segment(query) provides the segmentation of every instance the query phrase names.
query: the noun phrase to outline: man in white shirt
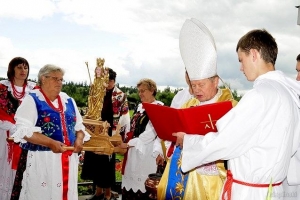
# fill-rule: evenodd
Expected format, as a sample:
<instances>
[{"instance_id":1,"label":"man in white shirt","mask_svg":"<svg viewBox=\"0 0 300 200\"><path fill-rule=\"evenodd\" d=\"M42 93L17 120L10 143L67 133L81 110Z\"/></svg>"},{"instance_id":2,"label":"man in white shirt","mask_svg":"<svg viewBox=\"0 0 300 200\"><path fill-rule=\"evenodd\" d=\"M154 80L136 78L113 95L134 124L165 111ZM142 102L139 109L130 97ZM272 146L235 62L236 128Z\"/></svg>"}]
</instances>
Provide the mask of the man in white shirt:
<instances>
[{"instance_id":1,"label":"man in white shirt","mask_svg":"<svg viewBox=\"0 0 300 200\"><path fill-rule=\"evenodd\" d=\"M285 178L291 179L295 182L300 181L300 174L290 165L291 157L298 149L300 141L300 110L299 112L300 104L299 100L300 90L299 82L286 77L281 71L275 71L275 66L278 50L276 41L265 29L250 31L239 40L236 50L238 55L238 59L241 64L240 69L245 75L248 80L254 82L253 89L246 93L239 102L237 106L232 109L217 122L218 133L211 132L204 136L196 135L189 135L183 132L173 133L177 138L177 145L180 145L183 149L181 170L187 172L198 166L218 160L228 160L228 169L227 178L220 199L238 200L249 199L266 199L268 192L268 187L271 182L273 187L271 195L272 200L282 199L284 192L282 183Z\"/></svg>"},{"instance_id":2,"label":"man in white shirt","mask_svg":"<svg viewBox=\"0 0 300 200\"><path fill-rule=\"evenodd\" d=\"M285 179L285 180L283 183L284 191L284 195L283 193L284 200L296 200L300 199L300 185L298 184L294 185L293 181ZM297 153L294 155L293 155L291 163L291 169L294 165L296 169L300 169L300 149L298 149ZM296 64L296 69L297 73L296 80L299 81L300 81L300 53L296 58L297 63ZM293 169L290 171L294 171Z\"/></svg>"},{"instance_id":3,"label":"man in white shirt","mask_svg":"<svg viewBox=\"0 0 300 200\"><path fill-rule=\"evenodd\" d=\"M300 54L299 54L296 59L297 63L296 62L296 67L297 75L296 80L299 81L300 81Z\"/></svg>"}]
</instances>

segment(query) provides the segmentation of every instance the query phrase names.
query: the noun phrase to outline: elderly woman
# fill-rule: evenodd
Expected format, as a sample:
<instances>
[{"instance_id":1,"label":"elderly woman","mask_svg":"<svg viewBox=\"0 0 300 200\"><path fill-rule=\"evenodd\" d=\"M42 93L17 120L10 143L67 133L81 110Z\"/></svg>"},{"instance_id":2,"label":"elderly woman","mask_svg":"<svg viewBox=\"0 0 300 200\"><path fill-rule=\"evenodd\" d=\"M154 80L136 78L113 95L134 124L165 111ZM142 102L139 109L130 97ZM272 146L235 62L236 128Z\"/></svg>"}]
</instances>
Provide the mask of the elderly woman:
<instances>
[{"instance_id":1,"label":"elderly woman","mask_svg":"<svg viewBox=\"0 0 300 200\"><path fill-rule=\"evenodd\" d=\"M143 107L142 103L140 103L135 111L131 120L130 132L128 132L125 139L125 143L121 143L121 148L128 148L127 157L125 155L125 162L123 164L122 189L123 187L122 198L123 200L142 199L147 199L146 191L144 183L150 173L155 173L157 168L156 161L157 155L153 155L153 150L154 142L157 137L157 135ZM141 79L137 84L138 93L140 98L141 102L146 103L158 104L163 105L163 103L154 99L157 92L157 88L156 84L153 80L149 79Z\"/></svg>"},{"instance_id":2,"label":"elderly woman","mask_svg":"<svg viewBox=\"0 0 300 200\"><path fill-rule=\"evenodd\" d=\"M29 73L29 65L28 61L24 58L20 57L14 57L9 63L7 72L7 76L8 80L1 80L0 83L0 200L9 200L11 195L12 188L19 156L20 147L12 142L7 142L6 139L10 136L11 132L10 130L14 128L14 121L13 117L18 107L24 98L34 87L35 83L27 80Z\"/></svg>"},{"instance_id":3,"label":"elderly woman","mask_svg":"<svg viewBox=\"0 0 300 200\"><path fill-rule=\"evenodd\" d=\"M22 187L20 195L20 200L25 199L35 200L48 199L53 199L74 200L78 199L77 187L78 169L78 154L82 149L84 141L89 140L90 135L85 132L85 128L82 123L82 119L74 100L66 94L61 92L64 72L62 68L52 65L46 65L39 70L38 81L40 88L29 93L17 111L15 117L17 129L13 135L15 142L21 142L22 149L28 151L27 158L27 162L22 182ZM74 146L74 151L66 151L66 146Z\"/></svg>"}]
</instances>

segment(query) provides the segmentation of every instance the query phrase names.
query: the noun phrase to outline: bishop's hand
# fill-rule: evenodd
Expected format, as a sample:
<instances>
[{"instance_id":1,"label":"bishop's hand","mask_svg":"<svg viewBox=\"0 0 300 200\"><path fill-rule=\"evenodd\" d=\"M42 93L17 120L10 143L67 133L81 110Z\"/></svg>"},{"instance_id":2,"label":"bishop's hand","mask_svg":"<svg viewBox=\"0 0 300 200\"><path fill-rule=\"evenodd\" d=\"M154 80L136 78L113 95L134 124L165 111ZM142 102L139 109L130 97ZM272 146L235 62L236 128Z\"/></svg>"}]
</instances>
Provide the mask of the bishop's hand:
<instances>
[{"instance_id":1,"label":"bishop's hand","mask_svg":"<svg viewBox=\"0 0 300 200\"><path fill-rule=\"evenodd\" d=\"M172 134L172 135L176 137L177 137L176 142L176 146L179 146L181 150L183 148L183 144L184 136L186 133L182 132L177 132Z\"/></svg>"}]
</instances>

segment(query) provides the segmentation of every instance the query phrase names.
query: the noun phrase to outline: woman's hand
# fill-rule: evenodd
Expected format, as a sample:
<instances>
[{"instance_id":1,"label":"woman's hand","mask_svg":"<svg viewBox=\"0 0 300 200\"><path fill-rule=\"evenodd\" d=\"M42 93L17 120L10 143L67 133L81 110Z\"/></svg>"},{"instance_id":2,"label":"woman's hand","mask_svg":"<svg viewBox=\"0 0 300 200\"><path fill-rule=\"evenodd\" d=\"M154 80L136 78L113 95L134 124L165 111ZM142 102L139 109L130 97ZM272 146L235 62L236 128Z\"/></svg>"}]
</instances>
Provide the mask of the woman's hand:
<instances>
[{"instance_id":1,"label":"woman's hand","mask_svg":"<svg viewBox=\"0 0 300 200\"><path fill-rule=\"evenodd\" d=\"M127 149L128 147L128 143L122 143L118 146L123 149Z\"/></svg>"},{"instance_id":2,"label":"woman's hand","mask_svg":"<svg viewBox=\"0 0 300 200\"><path fill-rule=\"evenodd\" d=\"M31 143L40 145L48 147L52 150L53 153L62 153L66 150L63 147L67 146L63 143L59 141L57 141L38 132L34 132L32 136L30 137L24 136L24 139L29 142Z\"/></svg>"},{"instance_id":3,"label":"woman's hand","mask_svg":"<svg viewBox=\"0 0 300 200\"><path fill-rule=\"evenodd\" d=\"M83 147L83 140L79 138L76 138L75 142L74 143L74 148L73 153L80 153L82 151Z\"/></svg>"},{"instance_id":4,"label":"woman's hand","mask_svg":"<svg viewBox=\"0 0 300 200\"><path fill-rule=\"evenodd\" d=\"M81 131L77 131L76 134L76 139L74 143L74 148L73 152L76 153L80 153L82 151L83 147L83 143L84 133Z\"/></svg>"},{"instance_id":5,"label":"woman's hand","mask_svg":"<svg viewBox=\"0 0 300 200\"><path fill-rule=\"evenodd\" d=\"M156 159L156 164L159 165L164 165L164 161L165 161L163 157L160 155L158 155Z\"/></svg>"},{"instance_id":6,"label":"woman's hand","mask_svg":"<svg viewBox=\"0 0 300 200\"><path fill-rule=\"evenodd\" d=\"M59 141L53 140L49 143L49 148L51 149L53 153L62 153L66 150L62 147L66 146L65 144Z\"/></svg>"}]
</instances>

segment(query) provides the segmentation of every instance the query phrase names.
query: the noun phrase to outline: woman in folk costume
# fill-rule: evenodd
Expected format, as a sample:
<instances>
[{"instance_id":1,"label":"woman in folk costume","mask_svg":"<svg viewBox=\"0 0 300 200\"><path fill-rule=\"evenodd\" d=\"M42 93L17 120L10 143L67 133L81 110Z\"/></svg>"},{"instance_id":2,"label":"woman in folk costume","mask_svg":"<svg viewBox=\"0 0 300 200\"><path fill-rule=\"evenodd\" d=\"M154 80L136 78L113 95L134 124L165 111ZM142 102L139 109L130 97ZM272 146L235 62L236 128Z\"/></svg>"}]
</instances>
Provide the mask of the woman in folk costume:
<instances>
[{"instance_id":1,"label":"woman in folk costume","mask_svg":"<svg viewBox=\"0 0 300 200\"><path fill-rule=\"evenodd\" d=\"M82 151L83 142L89 140L90 136L85 130L81 116L74 100L65 93L61 92L64 71L62 68L52 65L46 65L40 69L38 76L39 89L33 90L26 96L17 111L15 116L16 124L16 130L12 136L15 142L20 142L23 152L27 151L27 155L26 166L17 166L25 168L21 186L20 200L32 200L51 199L74 200L78 199L77 183L78 175L78 153ZM65 150L64 146L74 146L74 150Z\"/></svg>"},{"instance_id":2,"label":"woman in folk costume","mask_svg":"<svg viewBox=\"0 0 300 200\"><path fill-rule=\"evenodd\" d=\"M209 30L199 21L195 19L188 19L184 23L180 33L179 44L181 54L189 79L194 97L182 105L182 108L187 108L195 106L200 106L225 101L231 101L233 106L237 104L228 88L222 89L218 88L219 79L217 72L217 54L214 40ZM181 168L181 149L178 147L174 148L174 142L169 149L168 147L168 156L172 155L169 160L166 167L158 187L158 199L180 199L215 200L219 198L226 175L226 170L224 166L224 161L215 161L202 166L200 166L186 173L182 173Z\"/></svg>"},{"instance_id":3,"label":"woman in folk costume","mask_svg":"<svg viewBox=\"0 0 300 200\"><path fill-rule=\"evenodd\" d=\"M182 149L182 159L181 168L183 172L187 172L198 166L220 159L228 160L228 168L226 180L222 192L221 200L262 199L266 199L279 200L284 199L286 194L282 185L283 180L287 177L288 184L299 184L300 180L299 169L300 168L298 151L300 144L300 102L299 98L300 94L300 87L299 82L288 77L281 72L275 69L275 64L277 57L278 49L276 41L270 33L263 29L256 29L250 31L239 39L236 49L240 65L240 69L249 81L253 81L253 89L249 90L241 99L238 104L220 119L216 124L218 132L214 132L208 133L204 136L191 135L180 132L172 134L177 137L176 144L180 145ZM272 186L272 190L268 188Z\"/></svg>"},{"instance_id":4,"label":"woman in folk costume","mask_svg":"<svg viewBox=\"0 0 300 200\"><path fill-rule=\"evenodd\" d=\"M18 107L28 92L34 88L35 83L31 82L27 80L29 73L29 65L28 61L24 58L20 57L14 57L10 62L8 68L7 74L8 80L4 80L0 81L0 200L6 200L10 199L13 184L17 165L18 164L19 154L21 150L18 144L11 142L7 142L6 139L11 136L11 132L14 128L14 115Z\"/></svg>"},{"instance_id":5,"label":"woman in folk costume","mask_svg":"<svg viewBox=\"0 0 300 200\"><path fill-rule=\"evenodd\" d=\"M154 104L163 105L163 103L155 99L157 88L156 84L153 80L149 79L142 79L137 83L137 87L140 99L142 103L139 104L132 117L131 121L130 132L126 133L125 142L120 145L121 148L126 148L128 149L123 162L122 190L122 200L135 200L139 199L142 200L147 199L149 194L146 191L145 186L145 182L148 177L149 173L155 173L157 169L156 161L155 160L158 155L153 153L153 148L154 142L157 138L157 135L152 124L149 120L149 118L143 107L143 103L149 103Z\"/></svg>"}]
</instances>

